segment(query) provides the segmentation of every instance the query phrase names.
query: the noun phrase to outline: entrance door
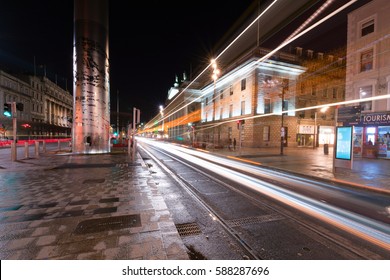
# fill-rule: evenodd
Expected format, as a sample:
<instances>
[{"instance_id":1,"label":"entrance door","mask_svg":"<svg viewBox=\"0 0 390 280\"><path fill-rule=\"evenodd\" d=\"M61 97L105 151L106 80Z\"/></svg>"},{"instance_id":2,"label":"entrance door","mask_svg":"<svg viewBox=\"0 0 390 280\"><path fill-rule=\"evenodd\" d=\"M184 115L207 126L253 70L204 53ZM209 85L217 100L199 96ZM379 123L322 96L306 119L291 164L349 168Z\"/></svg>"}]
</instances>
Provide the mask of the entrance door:
<instances>
[{"instance_id":1,"label":"entrance door","mask_svg":"<svg viewBox=\"0 0 390 280\"><path fill-rule=\"evenodd\" d=\"M376 140L376 136L377 128L375 127L366 127L365 142L367 144L371 145L375 145Z\"/></svg>"}]
</instances>

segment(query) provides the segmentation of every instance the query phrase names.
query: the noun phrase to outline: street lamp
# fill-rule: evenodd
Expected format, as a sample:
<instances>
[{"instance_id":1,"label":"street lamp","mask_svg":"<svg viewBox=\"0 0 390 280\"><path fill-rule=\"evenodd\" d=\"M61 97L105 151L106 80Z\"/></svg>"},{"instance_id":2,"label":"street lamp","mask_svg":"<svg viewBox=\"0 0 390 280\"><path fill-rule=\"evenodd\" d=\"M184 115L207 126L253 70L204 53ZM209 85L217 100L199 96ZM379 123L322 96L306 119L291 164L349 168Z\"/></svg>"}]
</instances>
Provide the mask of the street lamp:
<instances>
[{"instance_id":1,"label":"street lamp","mask_svg":"<svg viewBox=\"0 0 390 280\"><path fill-rule=\"evenodd\" d=\"M216 117L216 82L219 76L220 72L220 70L219 70L215 59L212 59L211 62L213 69L212 76L214 83L214 87L213 100L214 104L213 109L213 118L215 121Z\"/></svg>"},{"instance_id":2,"label":"street lamp","mask_svg":"<svg viewBox=\"0 0 390 280\"><path fill-rule=\"evenodd\" d=\"M213 68L212 76L214 83L213 103L213 119L215 122L216 116L216 82L220 73L220 71L217 66L216 60L214 59L212 59L211 62L211 64ZM213 129L214 131L214 148L215 146L215 141L217 137L215 137L215 125Z\"/></svg>"},{"instance_id":3,"label":"street lamp","mask_svg":"<svg viewBox=\"0 0 390 280\"><path fill-rule=\"evenodd\" d=\"M282 105L281 122L281 142L280 151L280 155L283 155L284 144L285 140L285 136L284 119L284 115L283 111L285 110L284 105L284 103L285 85L282 85L282 90L281 99Z\"/></svg>"},{"instance_id":4,"label":"street lamp","mask_svg":"<svg viewBox=\"0 0 390 280\"><path fill-rule=\"evenodd\" d=\"M284 125L284 112L286 108L285 107L285 92L287 88L288 90L288 80L284 79L281 81L277 78L271 78L263 81L263 87L268 88L275 88L279 91L281 87L281 94L279 95L281 98L281 118L280 139L280 155L283 155L285 140L286 133Z\"/></svg>"},{"instance_id":5,"label":"street lamp","mask_svg":"<svg viewBox=\"0 0 390 280\"><path fill-rule=\"evenodd\" d=\"M162 136L164 139L164 113L163 111L164 109L162 105L160 105L160 112L162 120Z\"/></svg>"}]
</instances>

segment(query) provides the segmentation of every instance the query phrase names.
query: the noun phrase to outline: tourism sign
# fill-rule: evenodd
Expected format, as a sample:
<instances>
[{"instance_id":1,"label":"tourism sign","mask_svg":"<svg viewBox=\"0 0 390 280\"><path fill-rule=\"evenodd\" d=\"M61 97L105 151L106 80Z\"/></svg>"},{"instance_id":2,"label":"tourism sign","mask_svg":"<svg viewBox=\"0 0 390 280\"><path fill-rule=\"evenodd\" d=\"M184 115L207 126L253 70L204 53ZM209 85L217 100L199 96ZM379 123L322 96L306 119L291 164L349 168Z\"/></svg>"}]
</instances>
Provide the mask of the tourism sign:
<instances>
[{"instance_id":1,"label":"tourism sign","mask_svg":"<svg viewBox=\"0 0 390 280\"><path fill-rule=\"evenodd\" d=\"M374 113L362 114L360 120L358 121L348 120L343 122L344 125L364 126L369 125L381 125L386 126L390 125L390 112L377 112L379 113Z\"/></svg>"}]
</instances>

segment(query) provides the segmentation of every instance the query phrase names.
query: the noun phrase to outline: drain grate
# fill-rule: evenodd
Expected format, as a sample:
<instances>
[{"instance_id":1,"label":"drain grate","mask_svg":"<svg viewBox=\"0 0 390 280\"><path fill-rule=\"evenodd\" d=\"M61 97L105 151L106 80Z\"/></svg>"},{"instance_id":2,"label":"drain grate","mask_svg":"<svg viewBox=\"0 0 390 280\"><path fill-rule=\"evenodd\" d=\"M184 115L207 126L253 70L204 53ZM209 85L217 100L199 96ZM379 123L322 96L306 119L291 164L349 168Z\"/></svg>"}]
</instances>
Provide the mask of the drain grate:
<instances>
[{"instance_id":1,"label":"drain grate","mask_svg":"<svg viewBox=\"0 0 390 280\"><path fill-rule=\"evenodd\" d=\"M117 230L125 228L134 227L140 227L141 225L140 214L135 214L133 215L118 216L103 218L87 220L80 222L77 226L74 232L76 234L85 234L111 230Z\"/></svg>"},{"instance_id":2,"label":"drain grate","mask_svg":"<svg viewBox=\"0 0 390 280\"><path fill-rule=\"evenodd\" d=\"M186 223L184 224L177 224L176 227L180 236L184 237L185 236L196 235L201 234L201 231L199 227L196 223Z\"/></svg>"},{"instance_id":3,"label":"drain grate","mask_svg":"<svg viewBox=\"0 0 390 280\"><path fill-rule=\"evenodd\" d=\"M257 216L252 217L248 217L237 219L235 219L227 221L227 224L232 227L239 226L254 224L260 223L271 222L269 221L281 220L285 218L280 215L276 214L271 214L267 215Z\"/></svg>"}]
</instances>

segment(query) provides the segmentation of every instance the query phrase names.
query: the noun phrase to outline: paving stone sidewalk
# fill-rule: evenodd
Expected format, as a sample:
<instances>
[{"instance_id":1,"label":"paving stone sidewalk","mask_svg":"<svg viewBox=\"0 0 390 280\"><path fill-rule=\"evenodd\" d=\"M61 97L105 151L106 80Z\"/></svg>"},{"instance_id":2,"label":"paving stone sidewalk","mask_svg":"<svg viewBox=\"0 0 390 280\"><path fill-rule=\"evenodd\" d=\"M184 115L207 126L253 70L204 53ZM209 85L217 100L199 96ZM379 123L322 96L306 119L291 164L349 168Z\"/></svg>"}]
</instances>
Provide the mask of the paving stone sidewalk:
<instances>
[{"instance_id":1,"label":"paving stone sidewalk","mask_svg":"<svg viewBox=\"0 0 390 280\"><path fill-rule=\"evenodd\" d=\"M43 259L88 259L92 260L103 259L115 260L120 259L166 260L172 259L177 260L188 259L188 255L171 217L170 213L149 171L139 156L134 163L126 153L118 151L109 154L93 155L72 155L64 153L59 154L49 152L37 159L26 159L11 163L0 161L0 245L0 259L26 260Z\"/></svg>"}]
</instances>

